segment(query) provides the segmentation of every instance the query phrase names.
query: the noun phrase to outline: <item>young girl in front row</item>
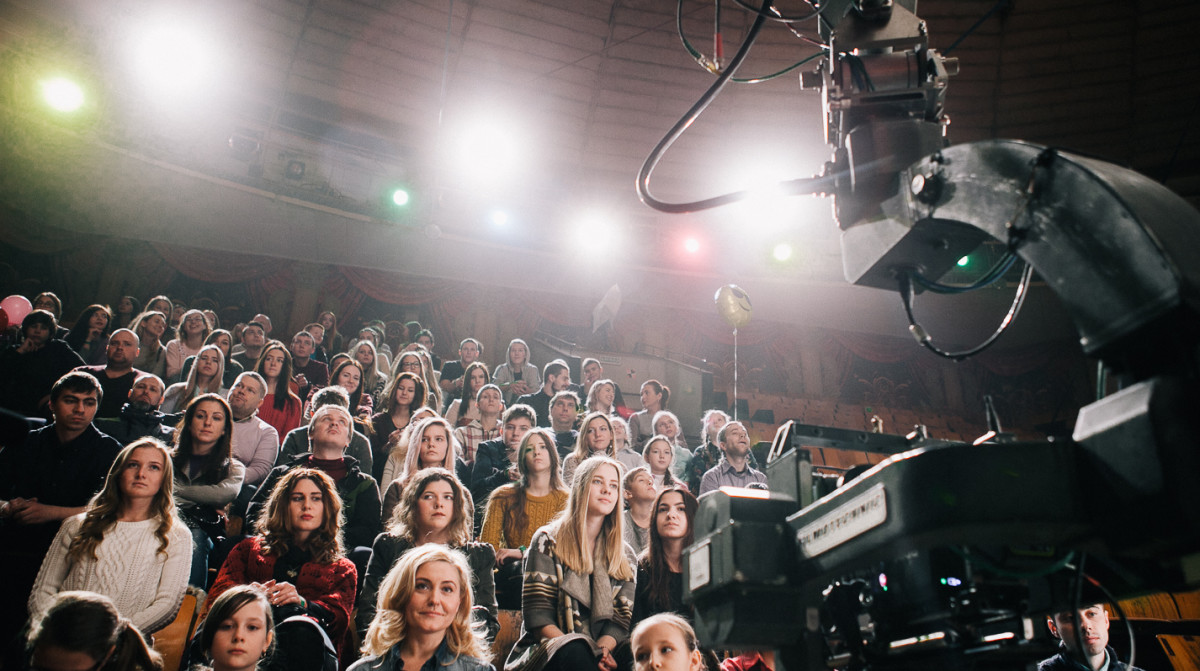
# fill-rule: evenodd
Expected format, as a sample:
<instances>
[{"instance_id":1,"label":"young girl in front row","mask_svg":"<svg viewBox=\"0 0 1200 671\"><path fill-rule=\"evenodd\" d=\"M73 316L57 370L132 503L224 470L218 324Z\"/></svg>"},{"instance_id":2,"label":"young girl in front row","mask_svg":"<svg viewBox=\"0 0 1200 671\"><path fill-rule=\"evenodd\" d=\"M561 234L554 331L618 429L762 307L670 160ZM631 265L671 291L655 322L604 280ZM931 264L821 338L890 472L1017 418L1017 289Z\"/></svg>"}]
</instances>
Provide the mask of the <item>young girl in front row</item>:
<instances>
[{"instance_id":1,"label":"young girl in front row","mask_svg":"<svg viewBox=\"0 0 1200 671\"><path fill-rule=\"evenodd\" d=\"M672 613L661 613L648 618L637 626L632 635L632 651L636 671L701 671L706 668L696 635L693 629L685 619Z\"/></svg>"},{"instance_id":2,"label":"young girl in front row","mask_svg":"<svg viewBox=\"0 0 1200 671\"><path fill-rule=\"evenodd\" d=\"M599 456L586 459L578 468L568 499L566 512L534 534L526 561L522 610L524 618L519 639L505 665L505 671L577 670L610 671L631 666L627 656L619 663L612 653L628 635L635 588L632 558L626 554L620 510L622 467L610 458Z\"/></svg>"}]
</instances>

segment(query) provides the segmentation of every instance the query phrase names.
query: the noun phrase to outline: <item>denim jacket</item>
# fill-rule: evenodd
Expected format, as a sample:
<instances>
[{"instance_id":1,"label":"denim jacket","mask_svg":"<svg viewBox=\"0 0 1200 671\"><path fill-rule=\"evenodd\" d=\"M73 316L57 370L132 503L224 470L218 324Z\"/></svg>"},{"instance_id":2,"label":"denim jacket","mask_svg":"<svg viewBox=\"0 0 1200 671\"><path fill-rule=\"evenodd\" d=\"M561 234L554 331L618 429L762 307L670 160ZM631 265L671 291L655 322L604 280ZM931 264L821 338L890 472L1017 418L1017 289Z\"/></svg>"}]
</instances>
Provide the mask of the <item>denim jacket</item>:
<instances>
[{"instance_id":1,"label":"denim jacket","mask_svg":"<svg viewBox=\"0 0 1200 671\"><path fill-rule=\"evenodd\" d=\"M453 656L444 640L431 659L419 669L408 671L422 671L427 668L433 668L439 671L494 671L494 667L476 658L465 655ZM399 645L395 645L382 656L368 656L361 659L352 664L347 671L405 671L399 649Z\"/></svg>"}]
</instances>

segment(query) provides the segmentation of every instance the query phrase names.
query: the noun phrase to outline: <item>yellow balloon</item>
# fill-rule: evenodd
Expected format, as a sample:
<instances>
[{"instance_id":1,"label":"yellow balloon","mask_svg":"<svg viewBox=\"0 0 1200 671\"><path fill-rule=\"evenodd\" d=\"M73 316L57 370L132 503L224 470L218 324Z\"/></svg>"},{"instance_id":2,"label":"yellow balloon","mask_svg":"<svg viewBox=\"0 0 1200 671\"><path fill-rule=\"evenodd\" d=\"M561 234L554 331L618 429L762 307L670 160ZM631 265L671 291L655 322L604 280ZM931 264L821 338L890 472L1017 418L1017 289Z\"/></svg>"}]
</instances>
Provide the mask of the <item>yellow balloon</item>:
<instances>
[{"instance_id":1,"label":"yellow balloon","mask_svg":"<svg viewBox=\"0 0 1200 671\"><path fill-rule=\"evenodd\" d=\"M718 313L729 325L736 329L744 326L749 323L753 310L748 294L738 286L730 284L721 287L716 293L714 297Z\"/></svg>"}]
</instances>

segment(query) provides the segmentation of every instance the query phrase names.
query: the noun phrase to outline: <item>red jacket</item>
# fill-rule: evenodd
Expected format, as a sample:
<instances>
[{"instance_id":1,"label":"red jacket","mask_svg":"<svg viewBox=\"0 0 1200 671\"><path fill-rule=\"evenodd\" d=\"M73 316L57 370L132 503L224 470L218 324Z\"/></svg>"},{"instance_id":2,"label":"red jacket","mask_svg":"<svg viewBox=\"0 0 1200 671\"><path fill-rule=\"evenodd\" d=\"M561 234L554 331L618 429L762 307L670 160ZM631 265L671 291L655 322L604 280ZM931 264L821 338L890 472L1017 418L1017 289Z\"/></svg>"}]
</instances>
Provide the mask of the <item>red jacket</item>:
<instances>
[{"instance_id":1,"label":"red jacket","mask_svg":"<svg viewBox=\"0 0 1200 671\"><path fill-rule=\"evenodd\" d=\"M334 623L331 631L327 632L340 650L348 627L355 597L357 576L356 568L351 561L343 557L329 564L310 562L303 564L295 582L296 589L303 598L334 613ZM251 536L238 543L224 562L207 598L206 611L223 592L234 586L272 580L276 556L263 555L260 536Z\"/></svg>"}]
</instances>

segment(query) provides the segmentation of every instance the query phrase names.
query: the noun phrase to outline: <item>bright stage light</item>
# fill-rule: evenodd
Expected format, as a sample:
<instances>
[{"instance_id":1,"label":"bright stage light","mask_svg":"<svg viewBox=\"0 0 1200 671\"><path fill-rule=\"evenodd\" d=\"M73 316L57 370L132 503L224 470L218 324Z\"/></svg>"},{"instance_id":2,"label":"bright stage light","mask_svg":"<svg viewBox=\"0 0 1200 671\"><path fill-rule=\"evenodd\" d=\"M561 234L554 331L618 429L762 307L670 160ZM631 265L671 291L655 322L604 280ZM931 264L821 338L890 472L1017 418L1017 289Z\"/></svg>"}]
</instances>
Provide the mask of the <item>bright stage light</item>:
<instances>
[{"instance_id":1,"label":"bright stage light","mask_svg":"<svg viewBox=\"0 0 1200 671\"><path fill-rule=\"evenodd\" d=\"M509 217L507 213L497 210L491 213L489 218L492 224L497 227L503 227L507 225L509 221Z\"/></svg>"},{"instance_id":2,"label":"bright stage light","mask_svg":"<svg viewBox=\"0 0 1200 671\"><path fill-rule=\"evenodd\" d=\"M969 256L962 256L957 262L957 266L962 267L966 267L970 262Z\"/></svg>"},{"instance_id":3,"label":"bright stage light","mask_svg":"<svg viewBox=\"0 0 1200 671\"><path fill-rule=\"evenodd\" d=\"M61 112L72 112L80 108L84 101L84 92L77 84L63 77L57 77L44 81L41 85L43 96L46 102L54 109Z\"/></svg>"},{"instance_id":4,"label":"bright stage light","mask_svg":"<svg viewBox=\"0 0 1200 671\"><path fill-rule=\"evenodd\" d=\"M787 243L778 243L773 249L773 257L780 262L784 262L790 259L793 254L793 249L791 245Z\"/></svg>"},{"instance_id":5,"label":"bright stage light","mask_svg":"<svg viewBox=\"0 0 1200 671\"><path fill-rule=\"evenodd\" d=\"M693 237L690 237L685 240L684 245L684 249L689 253L694 254L699 251L701 246L699 240Z\"/></svg>"},{"instance_id":6,"label":"bright stage light","mask_svg":"<svg viewBox=\"0 0 1200 671\"><path fill-rule=\"evenodd\" d=\"M404 189L398 188L393 191L391 199L394 204L401 207L406 206L410 201L410 194Z\"/></svg>"},{"instance_id":7,"label":"bright stage light","mask_svg":"<svg viewBox=\"0 0 1200 671\"><path fill-rule=\"evenodd\" d=\"M134 41L132 58L136 67L150 93L159 101L174 102L177 98L194 96L206 93L215 70L216 55L213 47L197 29L192 18L182 17L163 17L146 23L141 27L140 38Z\"/></svg>"}]
</instances>

